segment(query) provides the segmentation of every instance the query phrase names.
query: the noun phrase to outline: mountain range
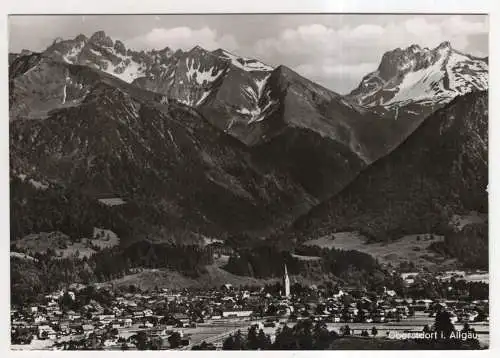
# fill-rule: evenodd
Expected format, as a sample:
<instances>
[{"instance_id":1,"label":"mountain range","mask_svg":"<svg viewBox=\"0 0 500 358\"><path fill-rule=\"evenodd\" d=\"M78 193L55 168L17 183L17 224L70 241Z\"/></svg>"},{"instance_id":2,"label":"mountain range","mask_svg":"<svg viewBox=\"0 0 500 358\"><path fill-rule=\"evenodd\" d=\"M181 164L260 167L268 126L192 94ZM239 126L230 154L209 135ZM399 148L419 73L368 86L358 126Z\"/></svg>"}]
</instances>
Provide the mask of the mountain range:
<instances>
[{"instance_id":1,"label":"mountain range","mask_svg":"<svg viewBox=\"0 0 500 358\"><path fill-rule=\"evenodd\" d=\"M355 178L341 193L317 206L294 223L293 231L307 237L318 237L332 232L345 231L359 231L370 238L379 241L394 239L410 234L425 232L443 233L454 214L472 211L486 213L488 209L488 196L487 192L488 178L488 100L487 91L471 93L457 98L443 108L430 115L397 149L374 163Z\"/></svg>"},{"instance_id":2,"label":"mountain range","mask_svg":"<svg viewBox=\"0 0 500 358\"><path fill-rule=\"evenodd\" d=\"M446 42L431 50L414 45L385 53L376 71L364 77L359 86L344 97L307 79L285 66L271 67L257 60L238 56L222 49L208 51L198 46L188 51L170 49L134 51L100 31L89 37L81 35L69 40L58 39L44 51L9 54L10 152L11 178L20 187L36 184L37 198L35 203L30 190L11 190L14 238L36 231L54 230L62 220L69 228L85 208L75 204L57 220L42 209L36 216L47 220L25 223L25 207L39 205L44 197L67 196L68 192L78 192L96 202L102 196L120 197L127 203L120 207L103 207L113 219L109 225L119 226L131 239L144 236L165 241L195 239L205 235L223 237L245 234L263 238L291 226L304 235L315 235L317 231L362 227L364 221L384 220L389 214L381 209L403 205L418 218L410 223L395 218L386 230L412 231L420 224L429 198L434 195L448 208L472 208L487 210L482 192L487 179L487 116L488 60L459 53ZM411 178L421 177L419 190L410 185L408 199L402 187ZM353 201L366 208L368 215L349 207Z\"/></svg>"},{"instance_id":3,"label":"mountain range","mask_svg":"<svg viewBox=\"0 0 500 358\"><path fill-rule=\"evenodd\" d=\"M384 54L377 70L364 76L359 85L345 97L351 102L369 108L374 112L387 119L392 119L400 123L400 133L404 138L414 131L426 117L455 98L473 91L483 91L488 89L488 58L480 58L460 52L452 48L450 42L445 41L433 49L423 48L414 44L404 48L397 48ZM398 145L397 141L392 143L391 149Z\"/></svg>"},{"instance_id":4,"label":"mountain range","mask_svg":"<svg viewBox=\"0 0 500 358\"><path fill-rule=\"evenodd\" d=\"M386 108L403 106L407 104L438 104L447 103L457 96L466 94L473 90L486 90L488 86L488 58L480 58L462 53L452 48L450 42L443 42L434 49L422 48L416 44L403 49L399 48L384 54L377 70L366 75L357 87L347 97L357 104L370 107L381 106Z\"/></svg>"}]
</instances>

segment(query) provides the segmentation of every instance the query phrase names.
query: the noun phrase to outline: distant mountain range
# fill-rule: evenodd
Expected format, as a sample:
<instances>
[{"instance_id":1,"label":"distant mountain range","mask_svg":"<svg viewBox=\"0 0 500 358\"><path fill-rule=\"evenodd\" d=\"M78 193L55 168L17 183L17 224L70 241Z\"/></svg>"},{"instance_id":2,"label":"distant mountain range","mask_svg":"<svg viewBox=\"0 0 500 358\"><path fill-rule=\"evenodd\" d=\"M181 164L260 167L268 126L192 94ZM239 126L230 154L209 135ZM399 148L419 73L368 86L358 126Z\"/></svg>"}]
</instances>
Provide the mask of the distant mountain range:
<instances>
[{"instance_id":1,"label":"distant mountain range","mask_svg":"<svg viewBox=\"0 0 500 358\"><path fill-rule=\"evenodd\" d=\"M162 240L209 235L224 237L245 233L262 238L289 225L311 210L308 216L338 200L359 180L386 159L412 150L402 148L415 140L423 151L431 147L440 152L445 142L432 131L418 136L433 139L409 139L383 159L421 124L427 115L459 96L453 103L464 103L459 111L452 111L456 122L465 121L471 125L459 125L446 141L463 140L467 148L479 151L476 159L483 158L486 145L481 147L469 137L484 139L486 129L476 130L472 114L485 109L478 104L485 94L462 95L487 89L488 61L459 53L445 43L432 50L414 46L385 53L377 71L364 77L360 85L347 96L342 96L308 80L285 66L272 67L254 59L243 58L223 50L209 51L196 47L188 51L159 50L134 51L100 31L88 38L82 34L71 40L58 40L41 53L27 52L9 55L9 79L11 180L23 178L23 183L42 183L38 190L61 192L76 190L91 198L101 197L106 192L123 198L136 209L119 213L135 230L130 236L144 235ZM450 191L479 190L484 181L484 168L480 166L475 180L465 168L454 172L464 176L461 182L451 181ZM11 191L16 227L23 227L23 203L30 200L25 191ZM464 152L444 157L447 169L463 166ZM26 230L50 230L57 226L48 219L43 224ZM416 176L431 168L423 165L404 169ZM78 219L78 215L65 212L68 222ZM479 201L473 193L474 206Z\"/></svg>"}]
</instances>

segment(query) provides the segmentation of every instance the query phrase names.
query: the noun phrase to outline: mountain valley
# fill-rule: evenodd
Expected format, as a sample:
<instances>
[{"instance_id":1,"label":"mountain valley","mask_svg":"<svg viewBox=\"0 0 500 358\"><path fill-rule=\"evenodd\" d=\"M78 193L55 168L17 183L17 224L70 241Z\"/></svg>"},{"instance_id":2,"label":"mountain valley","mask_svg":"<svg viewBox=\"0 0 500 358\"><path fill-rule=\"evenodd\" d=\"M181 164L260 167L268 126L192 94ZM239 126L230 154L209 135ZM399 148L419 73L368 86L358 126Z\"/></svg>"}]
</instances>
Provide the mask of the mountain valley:
<instances>
[{"instance_id":1,"label":"mountain valley","mask_svg":"<svg viewBox=\"0 0 500 358\"><path fill-rule=\"evenodd\" d=\"M240 57L223 49L209 51L197 46L187 51L169 49L142 51L127 49L124 43L99 31L88 37L83 34L68 40L59 39L41 53L27 51L9 55L9 86L11 202L11 241L38 232L61 231L73 238L101 226L119 234L123 244L143 240L182 244L202 242L205 236L225 240L238 237L300 242L337 232L358 230L375 242L423 232L443 233L451 215L474 210L487 213L488 94L488 60L461 53L446 42L431 50L415 45L385 53L377 70L363 77L358 87L344 97L307 79L283 65L272 67L254 59ZM103 205L98 198L117 198L124 203L116 206Z\"/></svg>"}]
</instances>

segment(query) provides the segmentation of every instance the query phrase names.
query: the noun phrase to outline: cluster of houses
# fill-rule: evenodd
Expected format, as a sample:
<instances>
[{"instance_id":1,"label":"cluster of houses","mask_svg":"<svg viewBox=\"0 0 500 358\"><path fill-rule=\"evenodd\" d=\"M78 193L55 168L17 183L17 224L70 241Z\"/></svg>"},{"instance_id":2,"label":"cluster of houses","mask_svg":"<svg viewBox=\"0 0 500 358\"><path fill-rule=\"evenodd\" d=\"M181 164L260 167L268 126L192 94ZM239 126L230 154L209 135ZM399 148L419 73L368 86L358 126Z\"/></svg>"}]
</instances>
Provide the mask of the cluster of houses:
<instances>
[{"instance_id":1,"label":"cluster of houses","mask_svg":"<svg viewBox=\"0 0 500 358\"><path fill-rule=\"evenodd\" d=\"M119 337L129 337L145 331L148 336L161 336L166 338L175 332L183 336L183 328L195 328L197 324L210 320L241 319L248 318L254 314L258 299L257 295L252 295L247 291L235 291L228 285L219 290L213 290L195 295L188 292L174 293L167 290L159 290L149 293L138 292L134 293L127 292L123 293L112 292L112 303L105 305L93 299L77 309L69 308L62 303L64 295L76 302L80 293L86 287L82 285L74 285L68 290L63 290L47 295L43 302L11 310L11 331L13 344L29 344L34 340L68 341L72 339L80 340L95 336L111 338L107 342L103 339L103 345L112 348L111 341L122 347L124 342L118 340Z\"/></svg>"},{"instance_id":2,"label":"cluster of houses","mask_svg":"<svg viewBox=\"0 0 500 358\"><path fill-rule=\"evenodd\" d=\"M73 341L86 342L93 340L92 344L104 349L134 349L138 348L137 334L141 332L151 339L158 337L162 338L162 348L169 349L168 338L176 332L182 339L182 345L189 345L189 334L183 334L198 325L229 320L257 320L269 317L286 317L290 321L306 319L323 320L327 322L367 322L380 323L407 318L417 311L424 311L430 316L442 309L450 311L454 321L472 322L477 319L482 307L487 306L487 301L464 302L426 299L405 299L398 297L394 291L387 290L375 300L362 294L353 295L349 289L339 290L334 294L328 296L320 290L309 290L307 294L297 295L274 295L262 289L247 290L233 289L229 284L219 288L196 292L186 290L178 292L160 289L149 292L122 292L118 290L107 290L113 299L105 304L93 299L75 308L68 308L63 299L78 302L78 297L86 287L82 285L74 285L66 289L46 296L43 302L11 310L11 322L12 344L29 344L34 340L45 340L54 344Z\"/></svg>"}]
</instances>

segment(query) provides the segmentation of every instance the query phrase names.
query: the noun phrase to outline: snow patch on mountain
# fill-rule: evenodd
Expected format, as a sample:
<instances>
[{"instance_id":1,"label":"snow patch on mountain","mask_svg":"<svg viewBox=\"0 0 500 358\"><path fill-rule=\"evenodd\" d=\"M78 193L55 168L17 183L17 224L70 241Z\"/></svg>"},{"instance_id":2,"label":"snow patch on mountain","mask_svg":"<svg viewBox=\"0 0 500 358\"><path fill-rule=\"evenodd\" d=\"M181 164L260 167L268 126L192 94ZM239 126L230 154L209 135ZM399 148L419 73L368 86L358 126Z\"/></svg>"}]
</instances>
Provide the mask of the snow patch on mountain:
<instances>
[{"instance_id":1,"label":"snow patch on mountain","mask_svg":"<svg viewBox=\"0 0 500 358\"><path fill-rule=\"evenodd\" d=\"M35 179L30 179L29 182L31 185L37 189L41 190L45 190L48 189L49 186L39 181L33 180Z\"/></svg>"},{"instance_id":2,"label":"snow patch on mountain","mask_svg":"<svg viewBox=\"0 0 500 358\"><path fill-rule=\"evenodd\" d=\"M249 116L248 124L255 122L258 122L264 119L268 109L277 102L270 97L270 89L264 92L266 84L270 76L270 74L260 79L256 79L255 82L256 89L251 86L246 86L242 87L242 91L244 95L248 97L254 105L254 107L249 109L244 107L236 110L239 113L246 116Z\"/></svg>"},{"instance_id":3,"label":"snow patch on mountain","mask_svg":"<svg viewBox=\"0 0 500 358\"><path fill-rule=\"evenodd\" d=\"M457 96L466 94L474 90L482 90L487 89L488 83L488 79L487 64L476 61L472 61L470 57L464 55L457 52L452 52L448 57L442 50L439 60L429 67L420 70L407 73L401 83L398 87L398 91L394 97L385 103L385 105L391 105L396 103L405 104L410 102L429 101L436 103L445 103ZM462 71L463 67L469 71Z\"/></svg>"},{"instance_id":4,"label":"snow patch on mountain","mask_svg":"<svg viewBox=\"0 0 500 358\"><path fill-rule=\"evenodd\" d=\"M180 153L179 147L178 146L169 128L167 131L167 132L169 136L170 140L173 145L175 149L176 154L177 153Z\"/></svg>"},{"instance_id":5,"label":"snow patch on mountain","mask_svg":"<svg viewBox=\"0 0 500 358\"><path fill-rule=\"evenodd\" d=\"M100 52L93 49L90 49L90 52L97 56L102 56L102 54Z\"/></svg>"},{"instance_id":6,"label":"snow patch on mountain","mask_svg":"<svg viewBox=\"0 0 500 358\"><path fill-rule=\"evenodd\" d=\"M65 104L66 102L66 93L67 83L65 83L63 89L63 95L62 104Z\"/></svg>"},{"instance_id":7,"label":"snow patch on mountain","mask_svg":"<svg viewBox=\"0 0 500 358\"><path fill-rule=\"evenodd\" d=\"M67 70L66 72L65 83L63 89L63 95L62 104L64 104L66 103L67 93L67 85L71 83L71 79Z\"/></svg>"},{"instance_id":8,"label":"snow patch on mountain","mask_svg":"<svg viewBox=\"0 0 500 358\"><path fill-rule=\"evenodd\" d=\"M62 104L65 104L66 102L66 89L67 85L66 82L63 88L63 95Z\"/></svg>"},{"instance_id":9,"label":"snow patch on mountain","mask_svg":"<svg viewBox=\"0 0 500 358\"><path fill-rule=\"evenodd\" d=\"M67 54L63 55L63 60L68 63L71 64L77 63L76 62L76 60L78 56L81 52L85 44L84 42L80 42L80 43L72 47L72 48Z\"/></svg>"},{"instance_id":10,"label":"snow patch on mountain","mask_svg":"<svg viewBox=\"0 0 500 358\"><path fill-rule=\"evenodd\" d=\"M33 178L28 179L26 174L22 174L22 173L17 175L19 179L21 179L22 182L26 182L26 181L30 184L35 188L39 190L45 190L49 188L49 185L43 183L39 181L32 179Z\"/></svg>"},{"instance_id":11,"label":"snow patch on mountain","mask_svg":"<svg viewBox=\"0 0 500 358\"><path fill-rule=\"evenodd\" d=\"M486 63L481 61L474 61L469 57L457 52L455 55L450 57L447 64L446 69L449 74L450 80L450 86L461 94L463 94L471 91L473 87L478 90L483 90L487 88L488 84L488 67Z\"/></svg>"},{"instance_id":12,"label":"snow patch on mountain","mask_svg":"<svg viewBox=\"0 0 500 358\"><path fill-rule=\"evenodd\" d=\"M437 95L441 98L444 93L444 89L442 86L442 80L445 74L441 69L445 59L442 58L431 66L414 72L408 72L399 86L398 85L398 90L393 98L385 103L387 106L398 102L402 104L419 101L431 98ZM443 99L439 99L440 102Z\"/></svg>"},{"instance_id":13,"label":"snow patch on mountain","mask_svg":"<svg viewBox=\"0 0 500 358\"><path fill-rule=\"evenodd\" d=\"M225 58L231 60L232 65L238 68L248 72L259 71L272 71L273 68L263 63L256 60L247 58L241 57L236 56L227 51L223 50L220 57Z\"/></svg>"},{"instance_id":14,"label":"snow patch on mountain","mask_svg":"<svg viewBox=\"0 0 500 358\"><path fill-rule=\"evenodd\" d=\"M123 72L120 74L115 73L115 77L116 76L126 82L130 83L137 78L143 76L144 71L141 68L140 64L139 64L135 62L131 62L128 66L124 67Z\"/></svg>"},{"instance_id":15,"label":"snow patch on mountain","mask_svg":"<svg viewBox=\"0 0 500 358\"><path fill-rule=\"evenodd\" d=\"M448 102L456 96L465 94L474 90L486 90L488 86L488 64L485 60L461 53L453 49L447 41L433 49L423 48L417 45L412 45L405 49L399 48L384 54L377 70L365 76L357 88L346 97L355 103L369 107L378 106L384 106L390 108L416 102L423 104L443 104Z\"/></svg>"},{"instance_id":16,"label":"snow patch on mountain","mask_svg":"<svg viewBox=\"0 0 500 358\"><path fill-rule=\"evenodd\" d=\"M132 82L137 78L143 76L143 71L141 71L139 63L134 62L130 62L129 66L118 65L114 65L112 61L108 60L105 60L106 65L100 70L114 76L128 83Z\"/></svg>"},{"instance_id":17,"label":"snow patch on mountain","mask_svg":"<svg viewBox=\"0 0 500 358\"><path fill-rule=\"evenodd\" d=\"M186 96L186 98L181 98L177 99L179 102L188 106L194 106L195 102L193 98L192 100L191 93L188 92Z\"/></svg>"},{"instance_id":18,"label":"snow patch on mountain","mask_svg":"<svg viewBox=\"0 0 500 358\"><path fill-rule=\"evenodd\" d=\"M208 69L204 70L203 71L201 63L196 64L194 59L190 58L186 58L186 66L188 70L186 73L187 78L191 81L194 79L199 85L203 85L206 82L210 83L216 80L224 71L224 69L218 70L213 66Z\"/></svg>"},{"instance_id":19,"label":"snow patch on mountain","mask_svg":"<svg viewBox=\"0 0 500 358\"><path fill-rule=\"evenodd\" d=\"M204 100L209 96L211 92L209 91L205 91L201 96L199 100L197 101L196 106L197 106L203 103Z\"/></svg>"}]
</instances>

